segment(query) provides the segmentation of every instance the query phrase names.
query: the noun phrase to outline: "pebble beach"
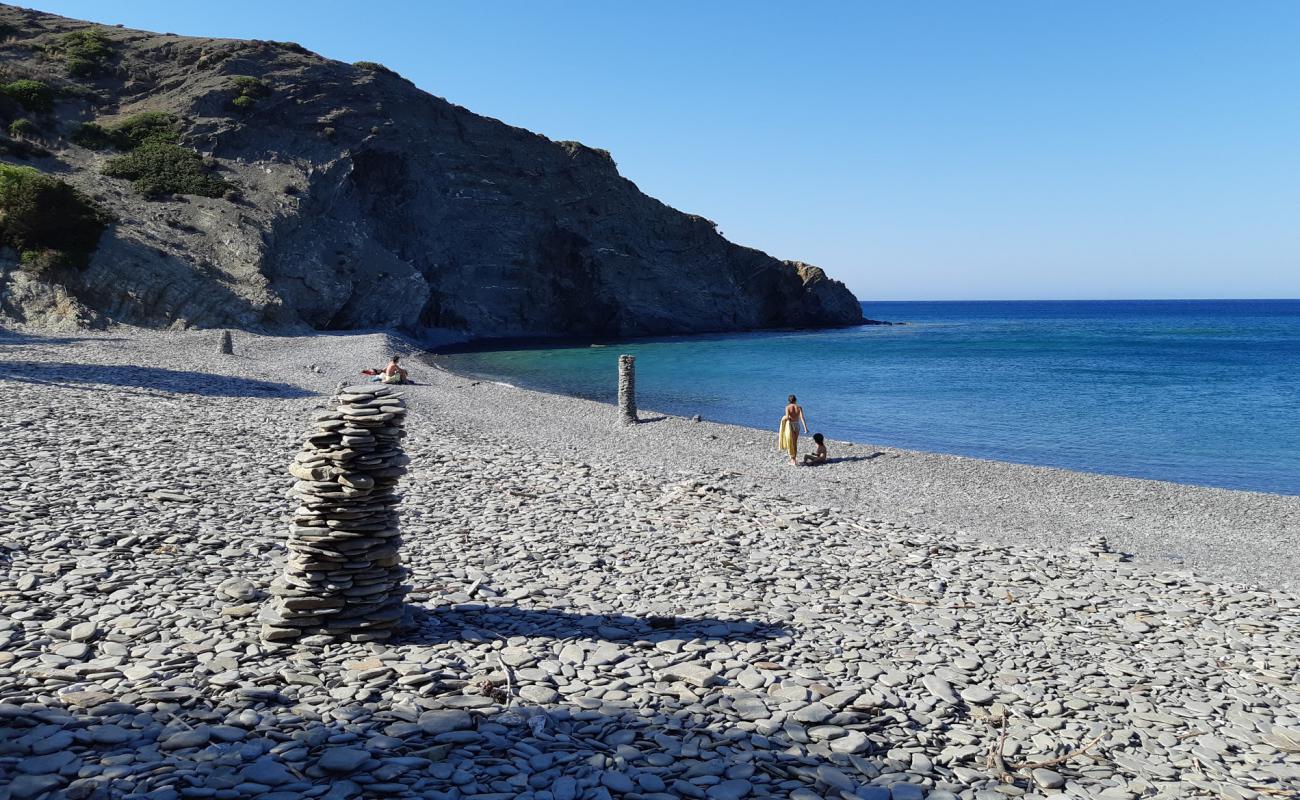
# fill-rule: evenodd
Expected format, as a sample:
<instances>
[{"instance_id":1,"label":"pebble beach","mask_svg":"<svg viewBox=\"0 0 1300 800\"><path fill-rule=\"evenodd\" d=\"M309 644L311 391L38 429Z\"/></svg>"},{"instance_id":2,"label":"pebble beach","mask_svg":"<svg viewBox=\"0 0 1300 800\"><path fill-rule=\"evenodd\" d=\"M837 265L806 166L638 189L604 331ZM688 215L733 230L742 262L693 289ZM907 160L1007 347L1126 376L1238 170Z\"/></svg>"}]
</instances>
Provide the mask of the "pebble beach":
<instances>
[{"instance_id":1,"label":"pebble beach","mask_svg":"<svg viewBox=\"0 0 1300 800\"><path fill-rule=\"evenodd\" d=\"M795 469L782 462L771 433L642 411L638 426L617 427L614 407L472 379L406 358L419 385L401 387L409 464L397 487L407 589L403 623L381 642L267 642L274 582L285 572L294 509L288 466L337 388L413 345L383 334L293 337L234 336L234 354L220 354L217 333L120 330L99 334L0 333L0 385L6 394L0 480L0 798L531 798L998 800L1002 798L1300 798L1300 498L1173 485L831 441L832 465Z\"/></svg>"}]
</instances>

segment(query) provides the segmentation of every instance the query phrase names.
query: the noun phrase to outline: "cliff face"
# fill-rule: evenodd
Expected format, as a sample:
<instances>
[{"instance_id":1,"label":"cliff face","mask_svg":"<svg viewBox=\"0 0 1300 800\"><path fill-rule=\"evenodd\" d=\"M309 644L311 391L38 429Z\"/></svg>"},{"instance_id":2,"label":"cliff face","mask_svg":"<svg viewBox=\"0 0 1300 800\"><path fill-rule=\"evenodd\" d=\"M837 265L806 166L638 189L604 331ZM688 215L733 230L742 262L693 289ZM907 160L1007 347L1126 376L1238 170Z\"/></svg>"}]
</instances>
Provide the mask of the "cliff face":
<instances>
[{"instance_id":1,"label":"cliff face","mask_svg":"<svg viewBox=\"0 0 1300 800\"><path fill-rule=\"evenodd\" d=\"M49 114L9 108L9 120L26 115L36 126L3 160L33 166L69 182L115 217L86 268L39 271L23 268L13 249L0 256L0 311L12 318L51 325L84 325L112 321L151 326L238 326L268 330L396 328L414 332L446 327L479 336L634 335L860 323L861 309L848 289L813 266L780 260L725 240L706 219L669 208L621 177L608 153L571 142L556 142L435 98L378 65L355 66L322 58L291 44L181 37L105 27L0 5L0 66L6 83L24 77L53 86L56 97ZM127 179L104 176L102 169L120 153L73 144L78 124L95 122L108 128L144 111L175 114L179 145L203 156L211 173L236 187L220 198L175 193L147 200ZM93 30L106 47L94 70L70 63L69 34Z\"/></svg>"}]
</instances>

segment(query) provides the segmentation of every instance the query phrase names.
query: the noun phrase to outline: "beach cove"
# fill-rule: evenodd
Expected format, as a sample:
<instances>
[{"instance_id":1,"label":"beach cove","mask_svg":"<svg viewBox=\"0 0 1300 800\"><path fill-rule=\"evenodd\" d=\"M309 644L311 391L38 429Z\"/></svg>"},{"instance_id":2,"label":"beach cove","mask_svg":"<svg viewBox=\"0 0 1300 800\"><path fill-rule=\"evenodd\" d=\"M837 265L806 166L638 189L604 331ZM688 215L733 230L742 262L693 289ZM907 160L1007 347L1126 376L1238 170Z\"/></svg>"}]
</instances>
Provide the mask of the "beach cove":
<instances>
[{"instance_id":1,"label":"beach cove","mask_svg":"<svg viewBox=\"0 0 1300 800\"><path fill-rule=\"evenodd\" d=\"M266 587L283 564L289 462L307 422L339 384L413 346L383 334L270 338L236 333L234 356L218 354L217 333L119 331L71 336L4 334L0 378L11 401L1 424L11 445L0 490L0 725L13 797L41 797L45 792L233 796L276 790L317 796L814 798L1091 797L1286 797L1300 781L1300 596L1300 498L1202 488L833 441L830 466L794 470L779 459L774 433L642 411L642 424L619 429L611 405L514 388L412 363L418 386L405 387L411 464L401 507L413 624L394 641L308 649L267 645L256 635Z\"/></svg>"}]
</instances>

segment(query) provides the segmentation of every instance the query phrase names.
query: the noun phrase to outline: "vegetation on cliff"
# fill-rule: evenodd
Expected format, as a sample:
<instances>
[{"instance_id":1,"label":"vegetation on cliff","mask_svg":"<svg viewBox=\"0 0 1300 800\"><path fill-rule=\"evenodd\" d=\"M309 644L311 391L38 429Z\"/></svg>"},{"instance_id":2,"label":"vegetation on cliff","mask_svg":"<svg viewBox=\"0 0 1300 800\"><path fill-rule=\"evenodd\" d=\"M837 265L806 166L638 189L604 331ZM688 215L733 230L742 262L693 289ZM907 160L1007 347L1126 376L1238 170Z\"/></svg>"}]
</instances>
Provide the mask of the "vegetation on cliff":
<instances>
[{"instance_id":1,"label":"vegetation on cliff","mask_svg":"<svg viewBox=\"0 0 1300 800\"><path fill-rule=\"evenodd\" d=\"M21 79L9 83L0 88L3 93L20 104L25 110L38 113L48 113L53 111L55 94L53 89L43 82L29 79Z\"/></svg>"},{"instance_id":2,"label":"vegetation on cliff","mask_svg":"<svg viewBox=\"0 0 1300 800\"><path fill-rule=\"evenodd\" d=\"M172 143L161 141L149 141L134 148L131 152L111 159L102 169L106 176L130 179L135 190L147 197L157 197L170 194L188 194L220 198L232 186L226 181L213 175L204 161L197 153Z\"/></svg>"},{"instance_id":3,"label":"vegetation on cliff","mask_svg":"<svg viewBox=\"0 0 1300 800\"><path fill-rule=\"evenodd\" d=\"M97 28L68 32L60 38L58 45L52 50L63 57L68 75L74 77L94 77L104 72L115 51L105 32Z\"/></svg>"},{"instance_id":4,"label":"vegetation on cliff","mask_svg":"<svg viewBox=\"0 0 1300 800\"><path fill-rule=\"evenodd\" d=\"M116 148L127 152L108 161L102 169L104 175L132 180L134 188L146 197L157 197L170 194L189 194L213 197L220 197L232 186L226 181L213 175L209 167L198 154L179 145L179 121L174 115L160 112L147 112L132 116L114 126L104 127L94 123L81 124L72 135L72 140L82 146L94 149Z\"/></svg>"},{"instance_id":5,"label":"vegetation on cliff","mask_svg":"<svg viewBox=\"0 0 1300 800\"><path fill-rule=\"evenodd\" d=\"M245 75L235 75L230 82L231 87L237 93L231 102L232 107L241 111L247 111L252 109L259 99L267 97L271 94L271 88L266 82L257 77Z\"/></svg>"},{"instance_id":6,"label":"vegetation on cliff","mask_svg":"<svg viewBox=\"0 0 1300 800\"><path fill-rule=\"evenodd\" d=\"M30 167L0 164L0 244L20 251L23 264L34 267L40 265L82 267L89 261L105 228L112 220L111 216L67 183Z\"/></svg>"}]
</instances>

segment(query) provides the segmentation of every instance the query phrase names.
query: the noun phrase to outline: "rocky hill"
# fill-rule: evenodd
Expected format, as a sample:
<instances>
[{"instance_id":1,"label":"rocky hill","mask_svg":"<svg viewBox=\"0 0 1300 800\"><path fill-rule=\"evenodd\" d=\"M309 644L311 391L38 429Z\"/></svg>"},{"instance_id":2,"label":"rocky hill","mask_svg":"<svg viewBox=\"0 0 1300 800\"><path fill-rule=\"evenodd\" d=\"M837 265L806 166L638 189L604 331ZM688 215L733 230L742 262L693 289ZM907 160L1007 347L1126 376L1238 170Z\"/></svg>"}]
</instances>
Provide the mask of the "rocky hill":
<instances>
[{"instance_id":1,"label":"rocky hill","mask_svg":"<svg viewBox=\"0 0 1300 800\"><path fill-rule=\"evenodd\" d=\"M414 333L449 328L477 336L634 335L861 323L863 314L851 292L816 268L727 242L704 217L679 212L644 194L619 174L610 153L573 142L556 142L429 95L378 63L347 64L318 56L293 43L195 38L102 26L9 6L0 8L0 178L0 314L12 320L62 328L118 322L149 326L235 326L271 331L395 328Z\"/></svg>"}]
</instances>

